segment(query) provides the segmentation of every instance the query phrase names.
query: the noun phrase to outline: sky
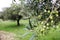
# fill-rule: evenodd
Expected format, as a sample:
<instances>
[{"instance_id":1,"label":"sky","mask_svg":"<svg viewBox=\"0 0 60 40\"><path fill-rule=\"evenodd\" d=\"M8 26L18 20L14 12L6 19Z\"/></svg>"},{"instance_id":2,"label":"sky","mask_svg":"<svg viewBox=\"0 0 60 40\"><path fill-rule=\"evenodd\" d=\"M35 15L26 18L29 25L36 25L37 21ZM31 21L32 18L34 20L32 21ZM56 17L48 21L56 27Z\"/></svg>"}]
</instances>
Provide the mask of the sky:
<instances>
[{"instance_id":1,"label":"sky","mask_svg":"<svg viewBox=\"0 0 60 40\"><path fill-rule=\"evenodd\" d=\"M0 10L1 12L3 8L6 7L10 7L12 3L12 0L0 0ZM19 3L19 1L17 0L15 1Z\"/></svg>"},{"instance_id":2,"label":"sky","mask_svg":"<svg viewBox=\"0 0 60 40\"><path fill-rule=\"evenodd\" d=\"M0 11L2 11L2 8L6 7L10 7L10 6L12 2L12 0L0 0Z\"/></svg>"}]
</instances>

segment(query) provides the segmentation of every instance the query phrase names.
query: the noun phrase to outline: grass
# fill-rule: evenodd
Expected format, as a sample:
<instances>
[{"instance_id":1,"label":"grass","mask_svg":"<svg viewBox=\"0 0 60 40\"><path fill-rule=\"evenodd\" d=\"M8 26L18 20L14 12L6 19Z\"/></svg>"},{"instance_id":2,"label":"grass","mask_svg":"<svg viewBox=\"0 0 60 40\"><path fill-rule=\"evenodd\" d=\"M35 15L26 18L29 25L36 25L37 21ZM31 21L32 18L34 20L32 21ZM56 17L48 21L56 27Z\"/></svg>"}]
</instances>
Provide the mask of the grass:
<instances>
[{"instance_id":1,"label":"grass","mask_svg":"<svg viewBox=\"0 0 60 40\"><path fill-rule=\"evenodd\" d=\"M31 31L27 30L26 29L26 24L28 24L28 20L21 20L20 23L21 23L20 26L18 26L16 25L16 21L1 21L0 24L0 32L1 30L4 31L11 32L17 35L16 37L18 37L18 40L29 40L30 36L31 38L32 32L30 34L29 32L27 36L26 33ZM24 37L24 35L25 35L25 36ZM21 38L20 39L20 37L21 37Z\"/></svg>"},{"instance_id":2,"label":"grass","mask_svg":"<svg viewBox=\"0 0 60 40\"><path fill-rule=\"evenodd\" d=\"M51 30L50 31L47 35L40 37L40 39L38 40L42 39L40 40L60 40L60 29L56 29L55 31Z\"/></svg>"},{"instance_id":3,"label":"grass","mask_svg":"<svg viewBox=\"0 0 60 40\"><path fill-rule=\"evenodd\" d=\"M5 31L13 33L17 35L16 38L16 40L29 40L31 37L33 33L30 31L26 29L26 25L28 24L28 20L22 20L20 21L21 25L19 26L16 25L16 21L0 21L0 31L3 30L1 31ZM40 36L38 40L60 40L60 29L60 24L58 25L59 27L59 28L58 28L55 30L51 29L48 34L44 36Z\"/></svg>"}]
</instances>

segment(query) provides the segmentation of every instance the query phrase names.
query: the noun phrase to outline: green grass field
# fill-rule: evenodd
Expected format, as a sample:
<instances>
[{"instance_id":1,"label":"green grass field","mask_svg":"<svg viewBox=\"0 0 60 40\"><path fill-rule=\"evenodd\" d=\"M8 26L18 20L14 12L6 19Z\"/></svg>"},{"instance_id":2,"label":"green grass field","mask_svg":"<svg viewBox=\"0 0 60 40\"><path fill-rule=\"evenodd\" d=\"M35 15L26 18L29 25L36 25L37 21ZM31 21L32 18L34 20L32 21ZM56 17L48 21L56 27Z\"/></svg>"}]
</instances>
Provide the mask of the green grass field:
<instances>
[{"instance_id":1,"label":"green grass field","mask_svg":"<svg viewBox=\"0 0 60 40\"><path fill-rule=\"evenodd\" d=\"M26 29L26 25L28 24L28 20L21 20L20 23L22 25L18 26L16 25L16 21L0 21L0 31L5 31L10 32L16 34L16 38L14 39L19 40L29 40L31 37L33 33L30 31ZM55 30L51 29L47 35L46 36L42 36L37 39L40 40L60 40L60 25L59 23L59 28L58 28Z\"/></svg>"},{"instance_id":2,"label":"green grass field","mask_svg":"<svg viewBox=\"0 0 60 40\"><path fill-rule=\"evenodd\" d=\"M18 40L29 40L30 37L31 37L32 34L33 33L26 29L26 24L28 24L28 21L27 20L24 20L22 21L22 20L20 21L20 26L18 26L16 25L16 21L0 21L0 31L7 31L7 32L10 32L16 34L17 36L16 37ZM27 33L28 33L28 34ZM27 35L26 35L27 34Z\"/></svg>"}]
</instances>

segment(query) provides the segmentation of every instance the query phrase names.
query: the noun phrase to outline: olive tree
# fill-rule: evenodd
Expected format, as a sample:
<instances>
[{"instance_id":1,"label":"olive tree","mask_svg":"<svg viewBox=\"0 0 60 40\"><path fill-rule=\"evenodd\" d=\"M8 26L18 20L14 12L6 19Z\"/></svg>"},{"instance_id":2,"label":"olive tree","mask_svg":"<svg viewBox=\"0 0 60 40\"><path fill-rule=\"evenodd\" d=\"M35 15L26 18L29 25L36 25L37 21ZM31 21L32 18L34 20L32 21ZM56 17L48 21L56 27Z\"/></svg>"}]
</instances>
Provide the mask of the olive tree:
<instances>
[{"instance_id":1,"label":"olive tree","mask_svg":"<svg viewBox=\"0 0 60 40\"><path fill-rule=\"evenodd\" d=\"M20 5L12 4L12 6L8 8L4 8L2 13L0 14L2 14L1 17L2 19L11 20L17 20L17 24L19 27L20 23L19 25L19 20L24 16L20 15L19 14L19 13L21 9L19 6Z\"/></svg>"}]
</instances>

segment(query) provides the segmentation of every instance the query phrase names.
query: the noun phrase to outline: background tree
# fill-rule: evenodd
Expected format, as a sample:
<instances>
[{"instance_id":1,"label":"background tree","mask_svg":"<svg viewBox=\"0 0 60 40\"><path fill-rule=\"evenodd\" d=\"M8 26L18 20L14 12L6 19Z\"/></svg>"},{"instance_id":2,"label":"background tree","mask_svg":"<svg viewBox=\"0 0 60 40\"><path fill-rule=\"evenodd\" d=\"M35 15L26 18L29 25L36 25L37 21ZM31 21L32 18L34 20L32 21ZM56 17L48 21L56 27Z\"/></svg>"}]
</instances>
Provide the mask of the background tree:
<instances>
[{"instance_id":1,"label":"background tree","mask_svg":"<svg viewBox=\"0 0 60 40\"><path fill-rule=\"evenodd\" d=\"M19 21L22 17L22 15L19 15L19 13L21 9L19 6L20 5L12 4L14 6L8 7L10 8L6 8L2 9L4 10L2 13L2 15L3 19L7 19L8 21L8 19L13 20L17 20L17 24L19 27L19 24L20 26Z\"/></svg>"}]
</instances>

